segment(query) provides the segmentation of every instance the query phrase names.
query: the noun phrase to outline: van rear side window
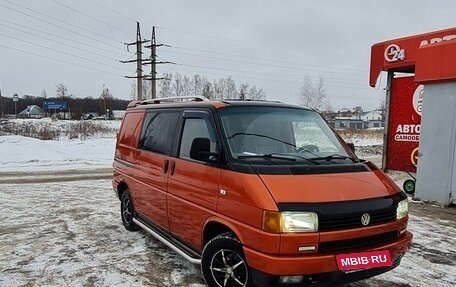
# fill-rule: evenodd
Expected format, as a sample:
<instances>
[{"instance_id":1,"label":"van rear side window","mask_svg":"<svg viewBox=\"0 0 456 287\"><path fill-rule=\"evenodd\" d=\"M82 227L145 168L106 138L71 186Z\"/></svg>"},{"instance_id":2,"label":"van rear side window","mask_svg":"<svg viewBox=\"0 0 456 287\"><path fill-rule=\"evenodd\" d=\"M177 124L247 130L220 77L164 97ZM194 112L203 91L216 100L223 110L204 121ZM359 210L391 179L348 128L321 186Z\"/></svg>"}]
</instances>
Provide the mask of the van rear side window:
<instances>
[{"instance_id":1,"label":"van rear side window","mask_svg":"<svg viewBox=\"0 0 456 287\"><path fill-rule=\"evenodd\" d=\"M127 113L124 118L123 122L123 126L121 130L120 129L119 140L119 144L123 146L127 146L129 147L136 148L137 142L137 137L135 136L138 132L138 130L141 126L141 122L143 115L142 113Z\"/></svg>"},{"instance_id":2,"label":"van rear side window","mask_svg":"<svg viewBox=\"0 0 456 287\"><path fill-rule=\"evenodd\" d=\"M171 151L172 144L173 142L179 116L180 112L150 112L146 114L143 128L139 145L139 148L142 149L155 152L169 155Z\"/></svg>"}]
</instances>

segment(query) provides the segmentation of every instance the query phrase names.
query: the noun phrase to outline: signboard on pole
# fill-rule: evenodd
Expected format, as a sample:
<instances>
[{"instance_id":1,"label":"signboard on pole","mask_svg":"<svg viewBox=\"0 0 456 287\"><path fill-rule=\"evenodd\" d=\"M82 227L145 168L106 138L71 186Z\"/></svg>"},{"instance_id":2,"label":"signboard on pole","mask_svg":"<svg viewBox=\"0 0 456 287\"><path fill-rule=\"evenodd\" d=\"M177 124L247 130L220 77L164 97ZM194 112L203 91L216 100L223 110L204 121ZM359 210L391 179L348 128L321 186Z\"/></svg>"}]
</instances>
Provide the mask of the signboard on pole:
<instances>
[{"instance_id":1,"label":"signboard on pole","mask_svg":"<svg viewBox=\"0 0 456 287\"><path fill-rule=\"evenodd\" d=\"M408 77L394 78L393 81L390 99L388 125L386 160L385 169L416 172L416 168L418 155L418 149L420 133L420 128L423 94L423 87L414 82L414 76Z\"/></svg>"},{"instance_id":2,"label":"signboard on pole","mask_svg":"<svg viewBox=\"0 0 456 287\"><path fill-rule=\"evenodd\" d=\"M66 110L67 108L67 102L65 101L47 101L43 102L43 109L53 109Z\"/></svg>"}]
</instances>

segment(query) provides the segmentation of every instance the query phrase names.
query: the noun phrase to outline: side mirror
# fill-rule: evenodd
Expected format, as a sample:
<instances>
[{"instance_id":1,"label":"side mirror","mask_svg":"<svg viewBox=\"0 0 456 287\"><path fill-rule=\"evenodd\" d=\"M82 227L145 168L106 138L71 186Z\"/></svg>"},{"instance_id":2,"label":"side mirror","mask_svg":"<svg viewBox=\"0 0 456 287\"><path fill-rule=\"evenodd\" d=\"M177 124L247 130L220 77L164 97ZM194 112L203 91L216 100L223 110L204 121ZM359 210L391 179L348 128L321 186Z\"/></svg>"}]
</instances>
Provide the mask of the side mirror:
<instances>
[{"instance_id":1,"label":"side mirror","mask_svg":"<svg viewBox=\"0 0 456 287\"><path fill-rule=\"evenodd\" d=\"M355 153L355 147L354 143L347 143L347 144L352 152Z\"/></svg>"},{"instance_id":2,"label":"side mirror","mask_svg":"<svg viewBox=\"0 0 456 287\"><path fill-rule=\"evenodd\" d=\"M211 143L209 138L195 138L192 143L190 151L190 158L193 159L200 161L209 162L216 162L218 159L218 153L210 152L210 145Z\"/></svg>"}]
</instances>

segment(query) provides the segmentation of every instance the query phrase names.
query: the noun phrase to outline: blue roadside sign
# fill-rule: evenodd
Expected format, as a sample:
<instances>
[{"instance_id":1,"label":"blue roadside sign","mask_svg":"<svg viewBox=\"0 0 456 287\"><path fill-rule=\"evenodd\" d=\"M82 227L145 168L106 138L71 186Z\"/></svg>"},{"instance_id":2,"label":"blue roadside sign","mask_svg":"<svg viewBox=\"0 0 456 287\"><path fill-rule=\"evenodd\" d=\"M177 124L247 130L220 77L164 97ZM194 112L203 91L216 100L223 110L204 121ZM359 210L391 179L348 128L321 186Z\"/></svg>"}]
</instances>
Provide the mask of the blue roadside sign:
<instances>
[{"instance_id":1,"label":"blue roadside sign","mask_svg":"<svg viewBox=\"0 0 456 287\"><path fill-rule=\"evenodd\" d=\"M67 102L65 101L47 101L43 102L43 109L57 109L66 110L67 108Z\"/></svg>"}]
</instances>

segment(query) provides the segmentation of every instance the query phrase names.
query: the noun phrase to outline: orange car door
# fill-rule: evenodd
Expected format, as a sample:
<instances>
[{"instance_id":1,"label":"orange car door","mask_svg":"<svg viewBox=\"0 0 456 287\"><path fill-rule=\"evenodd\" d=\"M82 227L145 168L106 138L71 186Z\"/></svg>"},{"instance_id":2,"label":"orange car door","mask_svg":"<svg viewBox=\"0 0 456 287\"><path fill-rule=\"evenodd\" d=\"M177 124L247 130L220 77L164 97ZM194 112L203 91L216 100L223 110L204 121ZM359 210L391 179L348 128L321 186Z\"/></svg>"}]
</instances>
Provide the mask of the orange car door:
<instances>
[{"instance_id":1,"label":"orange car door","mask_svg":"<svg viewBox=\"0 0 456 287\"><path fill-rule=\"evenodd\" d=\"M201 243L202 227L206 219L213 214L216 208L216 202L221 171L217 166L218 141L213 122L209 112L201 111L185 111L183 115L182 129L179 148L177 153L177 157L173 159L170 166L168 192L168 201L170 225L170 231L177 237L189 244L197 250L201 248ZM196 142L203 142L206 147L206 160L197 157L194 150Z\"/></svg>"}]
</instances>

